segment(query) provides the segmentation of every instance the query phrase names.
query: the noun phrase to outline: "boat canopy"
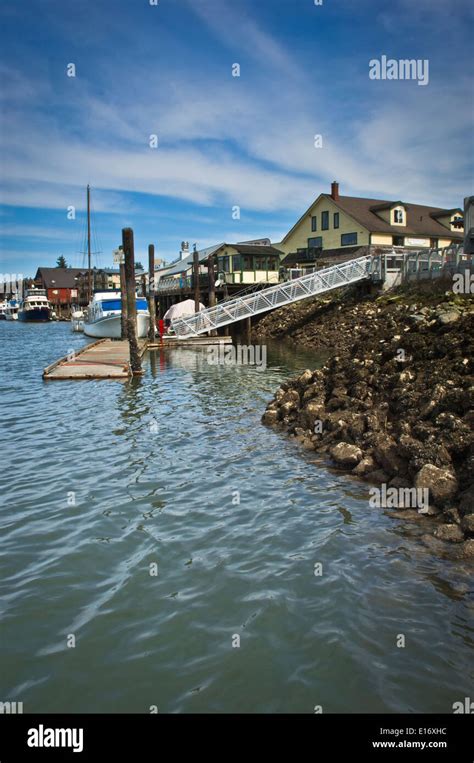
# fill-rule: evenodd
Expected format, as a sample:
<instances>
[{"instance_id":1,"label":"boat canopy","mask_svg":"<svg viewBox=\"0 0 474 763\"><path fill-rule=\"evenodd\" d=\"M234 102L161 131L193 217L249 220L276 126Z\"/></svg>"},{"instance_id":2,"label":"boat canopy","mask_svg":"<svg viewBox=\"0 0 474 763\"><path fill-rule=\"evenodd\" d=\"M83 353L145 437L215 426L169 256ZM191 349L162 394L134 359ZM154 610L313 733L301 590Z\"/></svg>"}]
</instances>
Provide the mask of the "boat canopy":
<instances>
[{"instance_id":1,"label":"boat canopy","mask_svg":"<svg viewBox=\"0 0 474 763\"><path fill-rule=\"evenodd\" d=\"M102 309L105 311L121 311L121 299L102 299L101 301ZM138 310L147 310L148 308L147 300L143 299L137 298L136 302L136 306Z\"/></svg>"}]
</instances>

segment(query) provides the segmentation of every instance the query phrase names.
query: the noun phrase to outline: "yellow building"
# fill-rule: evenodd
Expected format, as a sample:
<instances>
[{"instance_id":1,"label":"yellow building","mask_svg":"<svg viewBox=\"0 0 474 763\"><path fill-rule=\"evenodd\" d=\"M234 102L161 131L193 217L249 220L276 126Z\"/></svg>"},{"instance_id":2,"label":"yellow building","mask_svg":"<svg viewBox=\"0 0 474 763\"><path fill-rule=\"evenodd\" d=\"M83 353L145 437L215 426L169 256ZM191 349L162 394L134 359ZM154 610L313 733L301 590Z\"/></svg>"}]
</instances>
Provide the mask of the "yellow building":
<instances>
[{"instance_id":1,"label":"yellow building","mask_svg":"<svg viewBox=\"0 0 474 763\"><path fill-rule=\"evenodd\" d=\"M449 210L409 203L398 200L390 201L339 195L339 184L333 181L330 194L321 194L296 223L280 243L274 245L287 255L282 262L286 267L315 265L318 261L330 259L334 261L350 259L366 252L367 248L402 247L406 249L434 248L445 247L453 243L460 244L464 240L463 211L459 208Z\"/></svg>"},{"instance_id":2,"label":"yellow building","mask_svg":"<svg viewBox=\"0 0 474 763\"><path fill-rule=\"evenodd\" d=\"M227 244L223 243L215 253L215 258L217 263L216 270L220 279L224 280L228 284L248 284L264 282L277 283L279 278L280 261L283 253L281 249L270 245L252 244Z\"/></svg>"}]
</instances>

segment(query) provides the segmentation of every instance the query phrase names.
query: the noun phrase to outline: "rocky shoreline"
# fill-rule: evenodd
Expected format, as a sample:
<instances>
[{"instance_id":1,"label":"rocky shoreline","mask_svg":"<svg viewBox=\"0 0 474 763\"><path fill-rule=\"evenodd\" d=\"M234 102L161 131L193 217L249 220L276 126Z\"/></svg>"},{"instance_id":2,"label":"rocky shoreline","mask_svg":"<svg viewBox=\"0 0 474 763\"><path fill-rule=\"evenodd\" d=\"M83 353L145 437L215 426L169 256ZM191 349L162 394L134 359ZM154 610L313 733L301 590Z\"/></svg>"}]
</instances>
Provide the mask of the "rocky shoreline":
<instances>
[{"instance_id":1,"label":"rocky shoreline","mask_svg":"<svg viewBox=\"0 0 474 763\"><path fill-rule=\"evenodd\" d=\"M455 556L474 559L474 380L473 376L474 310L472 296L455 295L440 283L421 288L402 289L382 295L338 294L320 301L313 300L280 309L265 317L255 329L255 339L286 337L319 351L331 348L332 354L321 370L309 370L283 383L266 409L261 421L290 435L305 447L320 454L342 470L376 487L371 489L372 504L395 510L393 516L408 518L431 517L429 528L441 547L453 551Z\"/></svg>"}]
</instances>

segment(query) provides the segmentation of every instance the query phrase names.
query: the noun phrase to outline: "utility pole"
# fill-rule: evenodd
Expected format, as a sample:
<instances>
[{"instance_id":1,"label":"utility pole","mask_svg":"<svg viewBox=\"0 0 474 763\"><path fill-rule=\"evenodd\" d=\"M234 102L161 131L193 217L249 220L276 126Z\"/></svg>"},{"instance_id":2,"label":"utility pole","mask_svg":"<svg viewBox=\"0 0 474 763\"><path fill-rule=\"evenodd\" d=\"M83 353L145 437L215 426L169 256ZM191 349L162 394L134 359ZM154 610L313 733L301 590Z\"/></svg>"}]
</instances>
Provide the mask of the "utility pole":
<instances>
[{"instance_id":1,"label":"utility pole","mask_svg":"<svg viewBox=\"0 0 474 763\"><path fill-rule=\"evenodd\" d=\"M194 244L193 261L193 269L194 291L195 309L195 313L198 313L200 310L200 295L199 272L199 254L196 248L196 244Z\"/></svg>"},{"instance_id":2,"label":"utility pole","mask_svg":"<svg viewBox=\"0 0 474 763\"><path fill-rule=\"evenodd\" d=\"M134 241L133 231L130 227L122 230L122 239L125 261L124 266L127 303L127 337L129 342L130 360L130 364L133 375L139 375L143 374L137 336L137 314L136 309L135 278Z\"/></svg>"},{"instance_id":3,"label":"utility pole","mask_svg":"<svg viewBox=\"0 0 474 763\"><path fill-rule=\"evenodd\" d=\"M149 338L150 342L154 342L155 338L156 324L155 291L154 277L155 267L155 248L153 244L148 245L148 256L149 260L148 265L149 278L148 293L148 307L150 315L150 319Z\"/></svg>"}]
</instances>

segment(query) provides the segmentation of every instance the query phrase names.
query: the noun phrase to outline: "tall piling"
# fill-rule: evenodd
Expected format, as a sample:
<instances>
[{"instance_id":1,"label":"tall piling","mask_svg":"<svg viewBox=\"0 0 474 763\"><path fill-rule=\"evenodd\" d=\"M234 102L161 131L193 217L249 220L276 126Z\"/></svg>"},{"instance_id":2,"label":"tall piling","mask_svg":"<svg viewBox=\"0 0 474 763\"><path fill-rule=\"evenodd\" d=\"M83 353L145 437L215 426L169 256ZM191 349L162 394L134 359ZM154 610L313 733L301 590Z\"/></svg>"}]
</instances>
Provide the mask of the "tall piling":
<instances>
[{"instance_id":1,"label":"tall piling","mask_svg":"<svg viewBox=\"0 0 474 763\"><path fill-rule=\"evenodd\" d=\"M133 230L129 228L122 229L122 239L125 263L125 273L127 312L127 336L129 344L130 362L131 371L133 375L139 375L143 374L137 336L137 314L136 307L134 241Z\"/></svg>"},{"instance_id":2,"label":"tall piling","mask_svg":"<svg viewBox=\"0 0 474 763\"><path fill-rule=\"evenodd\" d=\"M214 258L212 254L208 258L207 264L208 270L208 289L209 307L214 307L216 304L215 277L214 262ZM216 336L217 332L214 328L210 332L210 336Z\"/></svg>"},{"instance_id":3,"label":"tall piling","mask_svg":"<svg viewBox=\"0 0 474 763\"><path fill-rule=\"evenodd\" d=\"M126 284L125 275L125 266L123 261L120 266L120 278L121 300L121 338L125 341L127 338L127 313L128 315L127 306Z\"/></svg>"},{"instance_id":4,"label":"tall piling","mask_svg":"<svg viewBox=\"0 0 474 763\"><path fill-rule=\"evenodd\" d=\"M151 342L153 342L155 338L156 324L155 291L155 284L154 280L155 276L155 248L153 244L148 245L148 271L149 275L148 282L148 307L150 315L150 324L148 337Z\"/></svg>"},{"instance_id":5,"label":"tall piling","mask_svg":"<svg viewBox=\"0 0 474 763\"><path fill-rule=\"evenodd\" d=\"M194 247L193 258L193 279L194 293L195 309L195 313L198 313L200 310L200 294L199 271L199 254Z\"/></svg>"}]
</instances>

